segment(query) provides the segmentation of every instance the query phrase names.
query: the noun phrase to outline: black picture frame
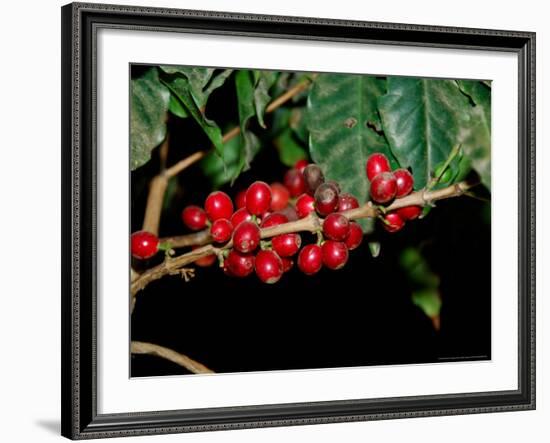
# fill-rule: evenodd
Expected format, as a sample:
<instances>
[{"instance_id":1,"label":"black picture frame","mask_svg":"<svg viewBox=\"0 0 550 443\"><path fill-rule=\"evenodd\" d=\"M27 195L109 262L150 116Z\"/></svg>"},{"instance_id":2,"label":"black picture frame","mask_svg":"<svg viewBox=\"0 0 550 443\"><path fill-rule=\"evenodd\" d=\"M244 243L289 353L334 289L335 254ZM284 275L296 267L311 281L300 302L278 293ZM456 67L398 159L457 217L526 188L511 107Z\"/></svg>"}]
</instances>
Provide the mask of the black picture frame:
<instances>
[{"instance_id":1,"label":"black picture frame","mask_svg":"<svg viewBox=\"0 0 550 443\"><path fill-rule=\"evenodd\" d=\"M308 424L535 409L535 33L525 32L304 18L93 4L73 3L62 7L62 340L62 435L72 439L96 438L243 428ZM518 147L519 169L519 251L518 390L419 396L396 398L344 400L323 402L161 411L139 413L97 414L96 336L97 332L96 291L96 178L96 74L95 69L96 29L109 28L235 35L317 40L511 52L519 56L519 134Z\"/></svg>"}]
</instances>

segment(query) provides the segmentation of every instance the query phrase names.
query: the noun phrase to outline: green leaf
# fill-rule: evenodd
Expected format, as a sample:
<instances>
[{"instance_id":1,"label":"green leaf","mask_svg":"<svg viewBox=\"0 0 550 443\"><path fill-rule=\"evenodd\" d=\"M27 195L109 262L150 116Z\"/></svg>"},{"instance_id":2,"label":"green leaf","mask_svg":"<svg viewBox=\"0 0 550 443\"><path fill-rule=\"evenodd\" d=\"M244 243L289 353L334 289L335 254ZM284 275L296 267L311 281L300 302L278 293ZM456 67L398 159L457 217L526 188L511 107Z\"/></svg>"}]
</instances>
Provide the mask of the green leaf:
<instances>
[{"instance_id":1,"label":"green leaf","mask_svg":"<svg viewBox=\"0 0 550 443\"><path fill-rule=\"evenodd\" d=\"M371 241L373 242L368 242L368 246L370 251L373 258L377 258L379 255L381 251L381 243L379 242Z\"/></svg>"},{"instance_id":2,"label":"green leaf","mask_svg":"<svg viewBox=\"0 0 550 443\"><path fill-rule=\"evenodd\" d=\"M286 92L298 84L304 81L308 81L311 82L312 78L312 73L294 72L280 72L276 81L273 86L272 93L272 97L278 97ZM307 88L302 91L294 96L290 102L294 104L304 100L309 95L309 91Z\"/></svg>"},{"instance_id":3,"label":"green leaf","mask_svg":"<svg viewBox=\"0 0 550 443\"><path fill-rule=\"evenodd\" d=\"M307 158L307 153L304 147L297 142L293 136L292 130L288 127L273 141L278 151L281 162L287 167L292 168L298 160Z\"/></svg>"},{"instance_id":4,"label":"green leaf","mask_svg":"<svg viewBox=\"0 0 550 443\"><path fill-rule=\"evenodd\" d=\"M156 68L150 68L143 76L131 80L131 98L130 119L131 149L130 162L132 171L146 163L151 158L151 151L163 141L166 135L166 119L169 99L170 95L168 90L159 82L158 72Z\"/></svg>"},{"instance_id":5,"label":"green leaf","mask_svg":"<svg viewBox=\"0 0 550 443\"><path fill-rule=\"evenodd\" d=\"M236 89L238 101L238 109L241 126L241 130L245 130L249 119L255 115L254 98L254 86L250 72L247 70L241 70L236 73L235 78Z\"/></svg>"},{"instance_id":6,"label":"green leaf","mask_svg":"<svg viewBox=\"0 0 550 443\"><path fill-rule=\"evenodd\" d=\"M259 125L263 128L266 128L264 117L265 109L271 100L271 96L269 94L269 90L277 79L277 72L271 71L255 71L256 81L255 79L254 102L255 110Z\"/></svg>"},{"instance_id":7,"label":"green leaf","mask_svg":"<svg viewBox=\"0 0 550 443\"><path fill-rule=\"evenodd\" d=\"M181 66L161 65L160 69L168 74L182 74L188 78L191 83L202 85L206 85L214 72L214 68L209 68L191 67Z\"/></svg>"},{"instance_id":8,"label":"green leaf","mask_svg":"<svg viewBox=\"0 0 550 443\"><path fill-rule=\"evenodd\" d=\"M182 118L186 118L190 115L189 114L186 110L181 101L172 94L170 94L169 107L169 111L176 116Z\"/></svg>"},{"instance_id":9,"label":"green leaf","mask_svg":"<svg viewBox=\"0 0 550 443\"><path fill-rule=\"evenodd\" d=\"M203 92L203 98L204 102L203 106L206 106L206 102L209 97L212 93L215 90L222 86L230 75L232 74L233 70L231 69L225 69L214 77L211 81L207 87Z\"/></svg>"},{"instance_id":10,"label":"green leaf","mask_svg":"<svg viewBox=\"0 0 550 443\"><path fill-rule=\"evenodd\" d=\"M240 140L236 137L226 142L224 148L224 159L221 158L213 152L208 153L200 163L200 165L204 173L209 179L213 187L218 188L230 182L236 174L238 175L240 152Z\"/></svg>"},{"instance_id":11,"label":"green leaf","mask_svg":"<svg viewBox=\"0 0 550 443\"><path fill-rule=\"evenodd\" d=\"M231 74L233 70L229 69L224 70L215 76L215 69L211 68L186 67L170 66L161 66L162 71L166 73L166 74L184 76L188 81L189 89L197 107L201 109L205 107L211 93L216 89L223 85L225 81Z\"/></svg>"},{"instance_id":12,"label":"green leaf","mask_svg":"<svg viewBox=\"0 0 550 443\"><path fill-rule=\"evenodd\" d=\"M470 158L466 155L463 154L464 149L463 147L462 154L459 160L457 175L453 178L452 183L460 182L466 178L472 169L471 164Z\"/></svg>"},{"instance_id":13,"label":"green leaf","mask_svg":"<svg viewBox=\"0 0 550 443\"><path fill-rule=\"evenodd\" d=\"M250 165L255 156L257 155L261 148L260 139L252 132L248 130L239 134L238 139L240 143L241 148L239 152L239 159L238 168L235 172L233 177L233 181L239 176L241 172L246 171L250 169Z\"/></svg>"},{"instance_id":14,"label":"green leaf","mask_svg":"<svg viewBox=\"0 0 550 443\"><path fill-rule=\"evenodd\" d=\"M180 117L184 118L190 114L199 124L213 143L219 155L223 153L222 135L220 130L216 123L206 118L205 113L205 108L209 97L213 91L223 85L226 79L234 72L230 69L224 70L216 74L215 69L209 68L183 67L162 66L160 67L164 74L162 80L168 87L173 95L170 105L170 111Z\"/></svg>"},{"instance_id":15,"label":"green leaf","mask_svg":"<svg viewBox=\"0 0 550 443\"><path fill-rule=\"evenodd\" d=\"M294 142L303 145L307 145L309 141L309 134L307 128L305 114L306 116L306 111L305 107L292 107L294 108L281 107L274 111L270 126L268 129L270 138L276 138L289 129L291 130ZM307 158L307 154L306 154L301 158Z\"/></svg>"},{"instance_id":16,"label":"green leaf","mask_svg":"<svg viewBox=\"0 0 550 443\"><path fill-rule=\"evenodd\" d=\"M297 108L292 108L289 120L289 124L291 128L296 136L302 143L307 144L309 139L309 133L307 127L305 115L306 111L304 107L295 107Z\"/></svg>"},{"instance_id":17,"label":"green leaf","mask_svg":"<svg viewBox=\"0 0 550 443\"><path fill-rule=\"evenodd\" d=\"M428 205L423 207L422 214L421 213L420 218L424 218L428 216L431 211L433 207Z\"/></svg>"},{"instance_id":18,"label":"green leaf","mask_svg":"<svg viewBox=\"0 0 550 443\"><path fill-rule=\"evenodd\" d=\"M235 80L238 103L238 109L241 132L238 139L241 141L241 146L239 164L240 169L235 172L234 179L238 176L242 170L246 170L250 168L251 161L259 150L259 140L248 128L249 121L255 114L254 87L250 71L246 70L239 70L235 76Z\"/></svg>"},{"instance_id":19,"label":"green leaf","mask_svg":"<svg viewBox=\"0 0 550 443\"><path fill-rule=\"evenodd\" d=\"M219 155L223 155L223 147L221 130L215 122L208 119L206 117L197 105L192 95L189 81L185 76L175 74L177 75L163 76L160 81L167 86L171 93L175 95L180 101L187 111L195 120L200 126L211 141Z\"/></svg>"},{"instance_id":20,"label":"green leaf","mask_svg":"<svg viewBox=\"0 0 550 443\"><path fill-rule=\"evenodd\" d=\"M377 100L385 91L385 81L379 78L360 75L323 74L316 77L308 99L306 120L309 133L309 145L311 157L322 169L327 178L337 181L345 192L352 193L361 203L369 199L369 185L364 169L367 157L374 152L383 152L392 160L393 166L397 166L384 136L375 130L380 124L377 108ZM366 219L361 221L364 231L369 233L373 228L373 219Z\"/></svg>"},{"instance_id":21,"label":"green leaf","mask_svg":"<svg viewBox=\"0 0 550 443\"><path fill-rule=\"evenodd\" d=\"M439 277L431 271L428 263L416 248L409 247L402 252L400 258L400 263L402 267L406 272L413 287L420 288L426 287L431 288L437 288L439 285Z\"/></svg>"},{"instance_id":22,"label":"green leaf","mask_svg":"<svg viewBox=\"0 0 550 443\"><path fill-rule=\"evenodd\" d=\"M289 87L290 81L292 76L292 72L284 71L279 73L279 75L276 81L273 86L272 94L277 97L284 93Z\"/></svg>"},{"instance_id":23,"label":"green leaf","mask_svg":"<svg viewBox=\"0 0 550 443\"><path fill-rule=\"evenodd\" d=\"M438 317L440 313L442 302L438 291L434 289L425 289L423 290L417 290L412 293L412 299L413 303L421 309L428 317L433 318Z\"/></svg>"},{"instance_id":24,"label":"green leaf","mask_svg":"<svg viewBox=\"0 0 550 443\"><path fill-rule=\"evenodd\" d=\"M420 189L427 185L435 168L447 159L453 147L460 143L461 132L468 124L470 119L469 104L467 99L460 91L455 81L445 80L393 77L387 77L387 94L379 98L379 109L384 131L393 153L403 168L411 168L415 181L415 189ZM454 176L459 163L454 161L451 165Z\"/></svg>"},{"instance_id":25,"label":"green leaf","mask_svg":"<svg viewBox=\"0 0 550 443\"><path fill-rule=\"evenodd\" d=\"M480 176L483 183L491 190L491 89L485 82L466 80L460 80L457 82L461 91L469 97L473 105L471 108L472 123L464 135L463 148L472 166Z\"/></svg>"},{"instance_id":26,"label":"green leaf","mask_svg":"<svg viewBox=\"0 0 550 443\"><path fill-rule=\"evenodd\" d=\"M285 107L281 107L274 111L271 123L268 129L270 139L276 137L286 130L287 130L290 125L290 121L292 113L292 109Z\"/></svg>"},{"instance_id":27,"label":"green leaf","mask_svg":"<svg viewBox=\"0 0 550 443\"><path fill-rule=\"evenodd\" d=\"M462 146L458 144L451 150L447 159L435 167L435 171L432 173L432 177L426 189L430 190L439 187L445 187L456 181L456 177L460 174L461 167L467 165L467 162L460 161L464 158Z\"/></svg>"},{"instance_id":28,"label":"green leaf","mask_svg":"<svg viewBox=\"0 0 550 443\"><path fill-rule=\"evenodd\" d=\"M411 295L413 303L419 307L424 313L434 321L434 325L437 326L442 302L439 292L440 278L431 270L427 261L421 254L417 248L409 247L402 252L400 258L400 264L408 278L411 289Z\"/></svg>"}]
</instances>

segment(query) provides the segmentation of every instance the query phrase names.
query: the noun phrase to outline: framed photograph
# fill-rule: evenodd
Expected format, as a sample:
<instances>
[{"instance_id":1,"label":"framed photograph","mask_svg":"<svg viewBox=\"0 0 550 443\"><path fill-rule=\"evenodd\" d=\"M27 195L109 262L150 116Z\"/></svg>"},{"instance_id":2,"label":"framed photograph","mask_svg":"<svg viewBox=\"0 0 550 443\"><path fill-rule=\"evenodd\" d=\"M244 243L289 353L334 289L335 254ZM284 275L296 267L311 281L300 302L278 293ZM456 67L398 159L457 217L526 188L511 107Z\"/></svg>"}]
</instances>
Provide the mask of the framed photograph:
<instances>
[{"instance_id":1,"label":"framed photograph","mask_svg":"<svg viewBox=\"0 0 550 443\"><path fill-rule=\"evenodd\" d=\"M62 7L62 265L62 435L77 439L535 409L535 34L527 32L443 27L74 3Z\"/></svg>"}]
</instances>

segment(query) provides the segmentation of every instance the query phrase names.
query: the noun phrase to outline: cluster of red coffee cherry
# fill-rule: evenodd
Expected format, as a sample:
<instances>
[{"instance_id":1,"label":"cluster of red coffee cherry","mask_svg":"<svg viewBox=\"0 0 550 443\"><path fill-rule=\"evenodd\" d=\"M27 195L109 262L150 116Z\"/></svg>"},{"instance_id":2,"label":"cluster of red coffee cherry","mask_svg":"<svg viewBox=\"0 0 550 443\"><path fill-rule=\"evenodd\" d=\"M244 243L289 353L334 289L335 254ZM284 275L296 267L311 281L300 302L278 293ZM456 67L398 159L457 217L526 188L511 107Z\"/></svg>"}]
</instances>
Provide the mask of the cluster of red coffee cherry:
<instances>
[{"instance_id":1,"label":"cluster of red coffee cherry","mask_svg":"<svg viewBox=\"0 0 550 443\"><path fill-rule=\"evenodd\" d=\"M320 167L302 160L285 174L283 182L268 184L259 180L237 194L234 201L223 191L214 191L207 197L203 207L192 205L185 207L181 213L182 221L190 230L197 231L207 228L214 243L223 245L231 241L231 248L223 252L223 269L226 274L237 277L245 277L255 272L261 281L268 283L276 283L283 274L293 267L295 257L299 269L307 275L314 275L324 266L330 269L339 269L347 263L349 252L359 246L363 238L362 230L359 224L346 218L340 212L359 207L357 199L350 194L342 193L338 184L332 181L326 181ZM323 219L322 232L318 233L318 242L302 246L302 236L298 233L286 233L275 236L269 240L262 240L260 230L306 217L315 210ZM158 237L146 231L132 233L131 246L133 257L140 259L151 258L160 248ZM210 266L218 259L214 254L198 259L195 263L199 266Z\"/></svg>"},{"instance_id":2,"label":"cluster of red coffee cherry","mask_svg":"<svg viewBox=\"0 0 550 443\"><path fill-rule=\"evenodd\" d=\"M236 195L234 203L226 193L219 191L212 192L205 201L204 209L198 206L187 206L182 212L182 221L190 230L200 230L209 227L213 242L222 245L232 240L232 247L224 254L223 269L226 274L237 277L245 277L254 272L264 283L275 283L294 265L293 259L296 255L298 268L308 276L318 272L323 265L330 269L339 269L347 263L349 250L358 247L363 237L361 228L356 222L350 221L338 212L358 207L359 203L352 195L343 193L335 182L325 181L322 171L317 165L301 161L286 173L283 182L268 184L258 180ZM300 233L286 233L275 236L269 241L261 241L261 229L268 228L306 217L314 211L325 218L318 244L309 244L303 247ZM216 257L207 257L196 263L203 266L212 264Z\"/></svg>"},{"instance_id":3,"label":"cluster of red coffee cherry","mask_svg":"<svg viewBox=\"0 0 550 443\"><path fill-rule=\"evenodd\" d=\"M198 266L211 266L218 258L222 259L224 272L230 276L245 277L255 272L261 281L275 284L294 264L293 260L297 255L297 267L307 275L317 274L323 266L333 270L342 268L348 261L349 251L358 247L364 238L360 225L344 216L342 212L359 207L359 201L350 193L342 193L338 183L326 180L320 167L301 159L294 167L286 172L282 183L275 182L270 185L262 181L256 181L236 195L234 201L225 192L215 191L208 195L203 207L192 205L185 207L181 214L183 223L193 232L208 228L213 242L219 245L226 245L229 241L231 247L224 250L222 256L211 255L202 257L195 262ZM392 171L387 157L377 152L369 157L366 164L366 174L371 183L371 197L376 203L385 204L412 192L414 182L411 174L405 168ZM318 242L303 246L300 233L284 233L267 240L261 240L261 229L268 228L306 217L314 211L323 218L322 231L318 233ZM158 238L149 232L140 231L132 234L131 243L132 254L135 258L146 259L156 254L160 247ZM420 206L411 206L385 213L383 218L385 230L396 232L404 226L405 220L412 220L422 212Z\"/></svg>"},{"instance_id":4,"label":"cluster of red coffee cherry","mask_svg":"<svg viewBox=\"0 0 550 443\"><path fill-rule=\"evenodd\" d=\"M370 193L373 201L380 204L388 204L396 198L400 198L404 197L412 192L414 185L414 179L411 173L405 169L397 169L392 172L389 160L383 153L375 153L368 158L366 164L366 171L367 177L371 183ZM389 232L396 232L400 230L404 227L406 221L416 219L422 212L422 207L414 205L401 208L385 213L383 217L383 226Z\"/></svg>"}]
</instances>

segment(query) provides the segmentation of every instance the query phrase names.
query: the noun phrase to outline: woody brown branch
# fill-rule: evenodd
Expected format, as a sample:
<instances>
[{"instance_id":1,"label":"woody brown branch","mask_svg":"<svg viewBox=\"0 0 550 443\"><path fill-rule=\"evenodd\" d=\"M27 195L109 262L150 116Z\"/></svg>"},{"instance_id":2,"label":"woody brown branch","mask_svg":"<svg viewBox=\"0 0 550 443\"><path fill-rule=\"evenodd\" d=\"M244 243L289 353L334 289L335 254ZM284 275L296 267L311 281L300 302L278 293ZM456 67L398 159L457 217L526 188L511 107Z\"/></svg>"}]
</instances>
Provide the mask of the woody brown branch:
<instances>
[{"instance_id":1,"label":"woody brown branch","mask_svg":"<svg viewBox=\"0 0 550 443\"><path fill-rule=\"evenodd\" d=\"M185 355L168 348L158 345L145 342L131 341L131 354L143 354L154 355L168 360L183 367L193 373L198 374L215 373L211 369Z\"/></svg>"},{"instance_id":2,"label":"woody brown branch","mask_svg":"<svg viewBox=\"0 0 550 443\"><path fill-rule=\"evenodd\" d=\"M361 207L342 212L348 219L353 220L364 218L373 218L390 211L409 206L424 206L429 205L438 200L460 196L478 183L461 182L448 187L433 191L421 190L402 198L397 199L390 205L382 209L368 202ZM192 251L173 258L167 258L165 262L144 272L140 277L131 284L131 293L133 297L142 289L152 282L166 275L199 259L212 254L218 255L225 250L232 248L232 241L220 247L215 247L211 244L207 244ZM305 218L260 230L261 238L270 238L282 234L298 232L316 232L322 229L323 219L319 218L314 212Z\"/></svg>"},{"instance_id":3,"label":"woody brown branch","mask_svg":"<svg viewBox=\"0 0 550 443\"><path fill-rule=\"evenodd\" d=\"M201 231L189 234L177 236L167 237L163 237L158 240L162 243L169 243L172 248L174 249L192 246L201 246L212 242L212 238L208 229L206 229Z\"/></svg>"}]
</instances>

